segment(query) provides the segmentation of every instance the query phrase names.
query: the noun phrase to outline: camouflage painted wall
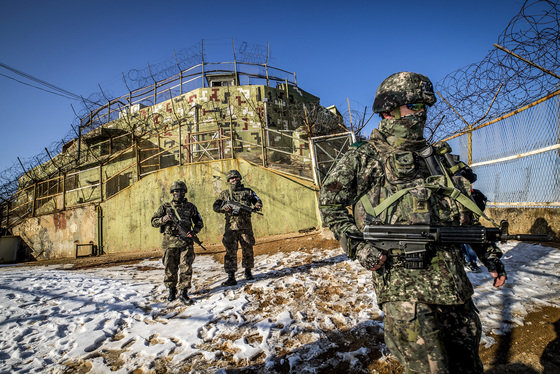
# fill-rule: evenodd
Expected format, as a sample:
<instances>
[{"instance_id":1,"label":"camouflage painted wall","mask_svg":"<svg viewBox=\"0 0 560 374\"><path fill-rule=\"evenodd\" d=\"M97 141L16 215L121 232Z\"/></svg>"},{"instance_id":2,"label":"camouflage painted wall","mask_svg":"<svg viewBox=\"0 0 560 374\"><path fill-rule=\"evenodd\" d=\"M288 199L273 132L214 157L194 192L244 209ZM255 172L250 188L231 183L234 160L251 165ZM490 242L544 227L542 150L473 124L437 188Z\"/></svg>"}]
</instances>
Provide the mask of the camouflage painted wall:
<instances>
[{"instance_id":1,"label":"camouflage painted wall","mask_svg":"<svg viewBox=\"0 0 560 374\"><path fill-rule=\"evenodd\" d=\"M140 175L162 168L179 164L179 155L181 151L182 163L195 162L204 154L204 147L221 148L222 157L213 154L212 158L233 157L232 143L228 140L215 142L216 130L221 130L224 137L229 139L232 129L235 135L235 157L244 157L255 162L262 160L262 137L266 136L266 144L271 147L296 156L309 158L309 148L304 142L307 137L306 119L317 122L316 113L321 112L321 121L328 124L318 130L326 132L336 127L336 116L318 104L320 99L294 86L282 84L275 88L262 85L231 86L199 88L155 105L146 107L136 104L120 112L120 118L104 125L84 135L80 142L76 139L64 146L64 151L54 157L52 162L48 162L28 172L37 180L46 179L47 175L58 175L56 165L75 165L76 171L66 171L69 176L65 181L65 191L76 190L66 196L66 207L98 200L101 196L100 188L94 185L101 179L120 186L132 184L138 177L135 163L137 154L134 148L133 132L140 150L138 155L141 161L148 160L140 166ZM38 197L49 196L55 191L62 192L62 182L54 190L51 182L39 182ZM44 206L37 214L43 214L62 208L62 201L45 200L37 208ZM274 162L276 156L281 158L286 156L270 150L269 159ZM26 173L20 179L20 185L27 185L30 178ZM279 131L264 135L261 129L266 126L270 129ZM109 186L110 191L103 191L103 198L111 194L114 186ZM162 154L152 159L148 158L162 150ZM200 145L187 145L196 142L207 142ZM96 167L103 164L101 173ZM307 110L304 114L304 103Z\"/></svg>"}]
</instances>

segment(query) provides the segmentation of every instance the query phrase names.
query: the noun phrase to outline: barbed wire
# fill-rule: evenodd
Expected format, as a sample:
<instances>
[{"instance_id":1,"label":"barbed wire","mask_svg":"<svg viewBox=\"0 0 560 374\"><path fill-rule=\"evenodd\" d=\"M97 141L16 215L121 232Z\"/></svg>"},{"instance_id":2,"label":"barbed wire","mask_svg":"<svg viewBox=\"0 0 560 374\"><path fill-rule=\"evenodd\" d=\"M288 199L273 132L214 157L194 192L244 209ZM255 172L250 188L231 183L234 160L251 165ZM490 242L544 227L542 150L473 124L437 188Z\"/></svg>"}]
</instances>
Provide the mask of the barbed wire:
<instances>
[{"instance_id":1,"label":"barbed wire","mask_svg":"<svg viewBox=\"0 0 560 374\"><path fill-rule=\"evenodd\" d=\"M514 16L498 39L497 44L480 62L468 65L449 74L435 84L440 96L438 101L431 110L430 121L427 126L433 131L440 120L445 118L436 130L433 139L437 140L458 133L467 128L465 121L470 125L494 119L537 100L559 89L560 80L554 72L560 72L560 63L558 54L560 49L560 34L559 5L557 1L547 0L526 0L518 14ZM518 55L517 57L498 47L506 49ZM522 61L521 57L531 62Z\"/></svg>"}]
</instances>

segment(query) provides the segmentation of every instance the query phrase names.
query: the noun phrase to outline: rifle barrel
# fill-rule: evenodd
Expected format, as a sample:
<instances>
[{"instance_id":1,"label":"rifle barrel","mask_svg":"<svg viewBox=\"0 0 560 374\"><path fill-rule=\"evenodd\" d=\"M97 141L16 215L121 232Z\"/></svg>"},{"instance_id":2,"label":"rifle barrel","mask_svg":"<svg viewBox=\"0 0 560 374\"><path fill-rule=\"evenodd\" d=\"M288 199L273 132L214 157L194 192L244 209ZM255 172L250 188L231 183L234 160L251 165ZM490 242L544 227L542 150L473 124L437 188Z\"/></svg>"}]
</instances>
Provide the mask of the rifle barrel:
<instances>
[{"instance_id":1,"label":"rifle barrel","mask_svg":"<svg viewBox=\"0 0 560 374\"><path fill-rule=\"evenodd\" d=\"M526 234L525 234L512 234L505 236L503 240L508 240L527 241L531 241L544 242L551 241L552 239L553 238L549 235Z\"/></svg>"},{"instance_id":2,"label":"rifle barrel","mask_svg":"<svg viewBox=\"0 0 560 374\"><path fill-rule=\"evenodd\" d=\"M553 240L550 235L518 234L511 235L497 228L490 228L482 226L440 226L418 225L368 225L364 228L363 237L364 240L387 240L391 241L404 240L419 240L449 244L465 243L466 244L480 244L511 240L544 242Z\"/></svg>"}]
</instances>

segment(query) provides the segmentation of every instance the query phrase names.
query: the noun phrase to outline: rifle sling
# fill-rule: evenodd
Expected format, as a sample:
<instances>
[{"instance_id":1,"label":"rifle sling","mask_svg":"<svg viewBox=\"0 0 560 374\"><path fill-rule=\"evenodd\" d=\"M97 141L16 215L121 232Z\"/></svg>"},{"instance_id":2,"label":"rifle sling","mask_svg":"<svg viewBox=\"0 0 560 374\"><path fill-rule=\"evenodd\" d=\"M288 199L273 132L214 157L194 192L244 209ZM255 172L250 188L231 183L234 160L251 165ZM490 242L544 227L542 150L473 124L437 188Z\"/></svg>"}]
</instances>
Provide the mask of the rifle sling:
<instances>
[{"instance_id":1,"label":"rifle sling","mask_svg":"<svg viewBox=\"0 0 560 374\"><path fill-rule=\"evenodd\" d=\"M456 201L474 213L492 222L497 228L498 226L492 219L485 215L471 199L455 187L446 187L438 185L427 184L423 186L435 192L440 192ZM375 207L373 207L366 193L359 200L362 204L367 214L377 217L383 212L387 210L407 193L417 187L410 187L397 191L395 194L391 195L382 201Z\"/></svg>"}]
</instances>

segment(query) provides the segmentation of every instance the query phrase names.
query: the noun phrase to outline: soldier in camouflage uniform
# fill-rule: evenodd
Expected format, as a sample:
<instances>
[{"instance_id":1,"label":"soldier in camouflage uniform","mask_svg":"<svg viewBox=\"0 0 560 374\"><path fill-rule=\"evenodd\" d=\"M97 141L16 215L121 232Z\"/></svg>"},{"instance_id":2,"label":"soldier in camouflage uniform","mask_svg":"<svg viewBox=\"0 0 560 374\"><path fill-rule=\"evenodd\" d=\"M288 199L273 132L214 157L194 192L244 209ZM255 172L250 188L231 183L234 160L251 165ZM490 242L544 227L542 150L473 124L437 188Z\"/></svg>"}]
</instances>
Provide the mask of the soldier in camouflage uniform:
<instances>
[{"instance_id":1,"label":"soldier in camouflage uniform","mask_svg":"<svg viewBox=\"0 0 560 374\"><path fill-rule=\"evenodd\" d=\"M228 279L222 284L226 286L236 285L235 273L237 270L237 257L238 243L241 244L242 252L242 266L245 270L245 278L249 280L254 279L251 270L254 266L254 262L253 247L255 240L252 229L251 216L251 212L241 210L236 216L229 206L224 207L224 203L229 200L239 202L258 211L262 210L262 202L253 190L244 186L241 182L242 178L238 170L230 170L226 175L227 182L229 183L229 189L222 191L213 205L213 210L218 213L225 213L225 232L222 241L226 249L226 253L224 259L224 265L225 271L228 275Z\"/></svg>"},{"instance_id":2,"label":"soldier in camouflage uniform","mask_svg":"<svg viewBox=\"0 0 560 374\"><path fill-rule=\"evenodd\" d=\"M162 260L165 267L164 283L169 292L168 297L169 302L175 300L177 293L177 287L179 290L180 300L187 305L192 304L192 300L188 297L188 290L191 286L192 274L192 267L195 257L193 242L189 237L198 233L203 227L203 221L195 205L187 200L185 197L187 190L186 184L182 181L178 180L171 185L170 191L173 197L171 202L167 202L160 206L151 219L152 226L158 228L163 235L162 245L164 252ZM182 227L187 234L187 238L182 238L174 222L175 212L179 215Z\"/></svg>"},{"instance_id":3,"label":"soldier in camouflage uniform","mask_svg":"<svg viewBox=\"0 0 560 374\"><path fill-rule=\"evenodd\" d=\"M469 204L471 187L470 181L452 170L445 169L444 175L433 175L420 152L428 146L423 135L428 107L436 102L432 84L427 77L416 73L402 72L391 75L382 82L376 93L373 109L382 116L378 131L374 129L368 141L355 143L326 178L320 192L320 208L323 218L350 257L357 258L364 267L371 270L378 302L385 314L385 341L390 350L400 361L406 373L483 373L483 368L478 352L481 335L481 323L472 300L473 289L464 269L459 245L433 246L427 248L422 266L417 269L408 264L401 247L386 251L376 248L374 243L347 238L347 234L360 233L365 224L398 224L403 225L426 224L449 226L477 224L476 208ZM472 247L494 278L494 286L499 287L505 283L506 275L500 258L503 253L494 245L481 245ZM451 150L446 143L436 143L432 148L437 155ZM465 206L456 200L459 194L468 197ZM460 167L470 170L465 164L459 163Z\"/></svg>"}]
</instances>

